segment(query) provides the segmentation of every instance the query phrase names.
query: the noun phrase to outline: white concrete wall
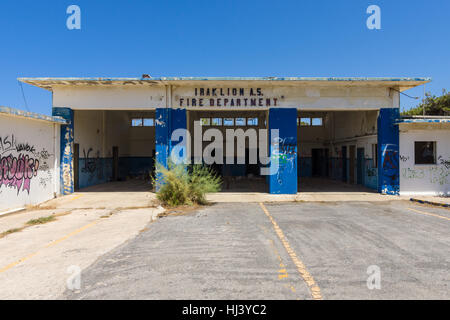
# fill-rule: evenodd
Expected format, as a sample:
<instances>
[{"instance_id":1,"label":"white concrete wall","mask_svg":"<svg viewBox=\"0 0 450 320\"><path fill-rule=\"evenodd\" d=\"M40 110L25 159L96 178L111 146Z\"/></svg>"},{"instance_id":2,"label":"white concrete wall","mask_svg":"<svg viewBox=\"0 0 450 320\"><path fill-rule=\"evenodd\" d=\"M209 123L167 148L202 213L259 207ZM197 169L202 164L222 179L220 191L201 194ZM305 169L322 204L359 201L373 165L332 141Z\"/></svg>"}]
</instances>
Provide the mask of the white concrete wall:
<instances>
[{"instance_id":1,"label":"white concrete wall","mask_svg":"<svg viewBox=\"0 0 450 320\"><path fill-rule=\"evenodd\" d=\"M80 158L112 158L112 150L114 146L119 147L119 157L150 157L155 147L155 127L131 127L131 119L134 117L151 118L155 117L155 111L117 111L95 110L75 110L74 119L74 137L75 143L79 144Z\"/></svg>"},{"instance_id":2,"label":"white concrete wall","mask_svg":"<svg viewBox=\"0 0 450 320\"><path fill-rule=\"evenodd\" d=\"M199 85L181 85L169 87L162 85L126 85L120 86L116 85L102 86L56 86L53 90L53 107L66 107L74 109L135 110L141 110L171 106L175 108L186 107L186 99L199 98L204 98L204 107L194 107L189 109L249 109L250 107L233 107L229 105L220 107L211 107L208 102L210 98L221 98L224 104L224 99L253 98L272 99L271 107L275 107L273 99L277 100L277 107L298 108L304 110L361 110L398 107L398 93L385 87L369 86L346 86L333 84L312 87L304 84L289 84L271 85L248 82L244 84L232 81L222 82L208 81L207 87L203 82ZM195 88L213 88L220 89L245 88L245 96L223 95L225 96L195 96ZM250 89L255 89L261 88L261 96L250 96ZM268 109L266 105L262 107L251 107L254 109Z\"/></svg>"},{"instance_id":3,"label":"white concrete wall","mask_svg":"<svg viewBox=\"0 0 450 320\"><path fill-rule=\"evenodd\" d=\"M75 109L96 110L94 109L115 110L134 110L165 107L166 91L165 86L110 86L102 87L77 86L75 87L55 87L53 93L53 107L65 107Z\"/></svg>"},{"instance_id":4,"label":"white concrete wall","mask_svg":"<svg viewBox=\"0 0 450 320\"><path fill-rule=\"evenodd\" d=\"M413 195L441 195L450 196L450 130L447 124L447 129L443 127L439 128L440 124L428 125L421 125L415 124L413 125L400 125L400 194L408 196ZM436 165L415 165L414 141L436 141L436 157L437 161Z\"/></svg>"},{"instance_id":5,"label":"white concrete wall","mask_svg":"<svg viewBox=\"0 0 450 320\"><path fill-rule=\"evenodd\" d=\"M276 99L277 106L272 100L271 107L288 108L298 108L302 110L361 110L398 107L398 93L392 91L385 87L359 87L332 85L315 86L300 84L263 85L249 82L245 84L229 82L225 84L221 83L208 82L208 86L173 86L172 93L172 103L173 107L186 107L186 100L194 98L204 98L205 109L210 109L208 100L211 98L221 98L222 106L225 98L231 101L231 99L246 98L261 98L264 106L259 108L263 109L268 108L265 104L266 99ZM224 95L210 96L195 96L195 88L211 88L224 89ZM241 88L245 89L245 95L243 96L228 94L228 88ZM259 87L261 90L261 96L249 96L250 88L255 92ZM250 107L232 107L230 103L222 108L229 109L247 109ZM202 109L202 107L197 106L192 109ZM217 109L221 107L215 106L211 109Z\"/></svg>"},{"instance_id":6,"label":"white concrete wall","mask_svg":"<svg viewBox=\"0 0 450 320\"><path fill-rule=\"evenodd\" d=\"M59 168L60 126L50 122L0 114L0 212L43 202L53 198L58 194L60 181ZM25 169L16 170L16 164Z\"/></svg>"}]
</instances>

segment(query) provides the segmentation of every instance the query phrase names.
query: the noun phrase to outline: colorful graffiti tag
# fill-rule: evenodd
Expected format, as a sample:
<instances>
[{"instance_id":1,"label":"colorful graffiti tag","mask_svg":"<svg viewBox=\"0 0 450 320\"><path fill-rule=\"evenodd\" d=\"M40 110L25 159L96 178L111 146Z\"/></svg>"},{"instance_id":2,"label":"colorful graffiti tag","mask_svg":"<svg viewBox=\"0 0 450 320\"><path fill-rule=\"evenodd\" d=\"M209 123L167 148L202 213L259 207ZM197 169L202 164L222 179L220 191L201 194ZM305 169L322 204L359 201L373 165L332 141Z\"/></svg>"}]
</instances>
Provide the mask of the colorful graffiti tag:
<instances>
[{"instance_id":1,"label":"colorful graffiti tag","mask_svg":"<svg viewBox=\"0 0 450 320\"><path fill-rule=\"evenodd\" d=\"M293 174L297 177L296 169L297 171L295 160L296 162L297 154L296 137L288 137L286 138L278 138L274 139L271 160L278 164L277 177L277 181L279 185L283 185L283 176L287 174Z\"/></svg>"},{"instance_id":2,"label":"colorful graffiti tag","mask_svg":"<svg viewBox=\"0 0 450 320\"><path fill-rule=\"evenodd\" d=\"M38 179L39 183L41 187L46 187L48 183L52 180L52 173L50 165L52 156L45 148L38 152L36 146L26 142L18 142L14 134L0 136L0 188L4 187L17 189L17 196L21 192L27 191L30 195L31 183L32 179ZM39 177L37 178L39 172Z\"/></svg>"},{"instance_id":3,"label":"colorful graffiti tag","mask_svg":"<svg viewBox=\"0 0 450 320\"><path fill-rule=\"evenodd\" d=\"M16 188L18 194L22 191L26 191L30 194L30 187L31 179L37 176L39 168L40 163L38 159L33 158L28 155L20 154L17 158L11 154L8 156L0 157L0 188L3 186L12 188Z\"/></svg>"}]
</instances>

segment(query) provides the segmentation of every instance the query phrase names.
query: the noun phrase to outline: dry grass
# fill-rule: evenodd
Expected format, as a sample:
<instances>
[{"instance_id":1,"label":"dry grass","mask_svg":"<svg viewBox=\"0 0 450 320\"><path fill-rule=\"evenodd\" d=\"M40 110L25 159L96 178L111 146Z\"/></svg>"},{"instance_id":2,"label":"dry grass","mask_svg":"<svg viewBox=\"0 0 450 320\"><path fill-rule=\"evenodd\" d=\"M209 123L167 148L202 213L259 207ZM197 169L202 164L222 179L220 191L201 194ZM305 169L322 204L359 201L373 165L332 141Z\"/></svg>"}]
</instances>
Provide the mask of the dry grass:
<instances>
[{"instance_id":1,"label":"dry grass","mask_svg":"<svg viewBox=\"0 0 450 320\"><path fill-rule=\"evenodd\" d=\"M21 228L16 228L10 229L4 232L0 233L0 239L7 236L7 235L18 232L22 231L25 228L23 227Z\"/></svg>"},{"instance_id":2,"label":"dry grass","mask_svg":"<svg viewBox=\"0 0 450 320\"><path fill-rule=\"evenodd\" d=\"M38 225L43 224L56 220L56 219L55 215L51 215L46 217L42 217L35 219L29 220L29 221L25 223L28 225Z\"/></svg>"},{"instance_id":3,"label":"dry grass","mask_svg":"<svg viewBox=\"0 0 450 320\"><path fill-rule=\"evenodd\" d=\"M56 214L53 213L52 215L35 219L29 220L29 221L25 223L25 225L19 228L14 228L1 233L0 234L0 239L5 237L9 235L9 234L16 233L22 231L27 228L35 225L39 225L48 223L57 220L57 217L63 216L67 215L71 213L71 211L65 211L67 212L63 212Z\"/></svg>"}]
</instances>

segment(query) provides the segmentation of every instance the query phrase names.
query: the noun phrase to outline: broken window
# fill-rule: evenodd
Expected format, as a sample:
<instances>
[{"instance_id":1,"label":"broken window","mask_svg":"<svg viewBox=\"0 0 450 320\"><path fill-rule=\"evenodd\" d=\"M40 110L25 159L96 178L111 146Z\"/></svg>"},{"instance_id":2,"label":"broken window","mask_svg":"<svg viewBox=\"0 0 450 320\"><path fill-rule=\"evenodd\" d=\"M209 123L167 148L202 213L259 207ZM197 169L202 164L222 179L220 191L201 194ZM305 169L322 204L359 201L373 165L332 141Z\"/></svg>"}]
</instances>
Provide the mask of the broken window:
<instances>
[{"instance_id":1,"label":"broken window","mask_svg":"<svg viewBox=\"0 0 450 320\"><path fill-rule=\"evenodd\" d=\"M311 126L311 118L300 118L300 126Z\"/></svg>"},{"instance_id":2,"label":"broken window","mask_svg":"<svg viewBox=\"0 0 450 320\"><path fill-rule=\"evenodd\" d=\"M245 126L246 124L246 119L244 118L236 118L235 121L236 126Z\"/></svg>"},{"instance_id":3,"label":"broken window","mask_svg":"<svg viewBox=\"0 0 450 320\"><path fill-rule=\"evenodd\" d=\"M133 118L131 122L132 127L138 127L143 125L143 119L141 118Z\"/></svg>"},{"instance_id":4,"label":"broken window","mask_svg":"<svg viewBox=\"0 0 450 320\"><path fill-rule=\"evenodd\" d=\"M200 122L202 126L210 126L210 120L212 119L208 118L200 118Z\"/></svg>"},{"instance_id":5,"label":"broken window","mask_svg":"<svg viewBox=\"0 0 450 320\"><path fill-rule=\"evenodd\" d=\"M436 142L430 141L416 141L415 144L415 164L436 164Z\"/></svg>"},{"instance_id":6,"label":"broken window","mask_svg":"<svg viewBox=\"0 0 450 320\"><path fill-rule=\"evenodd\" d=\"M222 124L222 118L212 118L212 125L215 126L221 126Z\"/></svg>"},{"instance_id":7,"label":"broken window","mask_svg":"<svg viewBox=\"0 0 450 320\"><path fill-rule=\"evenodd\" d=\"M234 126L234 118L224 118L223 122L224 124L224 126Z\"/></svg>"},{"instance_id":8,"label":"broken window","mask_svg":"<svg viewBox=\"0 0 450 320\"><path fill-rule=\"evenodd\" d=\"M258 118L247 118L247 125L250 126L258 126Z\"/></svg>"},{"instance_id":9,"label":"broken window","mask_svg":"<svg viewBox=\"0 0 450 320\"><path fill-rule=\"evenodd\" d=\"M131 121L131 126L134 127L141 127L143 126L147 127L151 127L155 126L155 122L154 118L132 118Z\"/></svg>"}]
</instances>

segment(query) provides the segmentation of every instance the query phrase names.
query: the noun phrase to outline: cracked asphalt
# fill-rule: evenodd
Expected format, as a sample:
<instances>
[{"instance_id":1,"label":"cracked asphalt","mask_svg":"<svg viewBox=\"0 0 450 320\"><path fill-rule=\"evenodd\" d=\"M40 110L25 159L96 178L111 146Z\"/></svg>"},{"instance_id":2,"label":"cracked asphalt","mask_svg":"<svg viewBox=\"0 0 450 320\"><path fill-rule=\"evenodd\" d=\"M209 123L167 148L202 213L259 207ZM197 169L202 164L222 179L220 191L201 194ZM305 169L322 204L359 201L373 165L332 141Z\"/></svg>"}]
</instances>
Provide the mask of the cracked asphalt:
<instances>
[{"instance_id":1,"label":"cracked asphalt","mask_svg":"<svg viewBox=\"0 0 450 320\"><path fill-rule=\"evenodd\" d=\"M278 231L259 203L223 203L213 205L182 215L164 217L150 224L137 236L101 257L81 273L81 289L76 291L66 290L61 299L312 299L311 285L299 266L303 266L319 288L322 299L450 299L450 210L415 204L407 201L388 202L264 203L265 207L278 227ZM368 277L379 279L380 287L370 290L367 285ZM370 266L376 266L381 273L373 274Z\"/></svg>"}]
</instances>

